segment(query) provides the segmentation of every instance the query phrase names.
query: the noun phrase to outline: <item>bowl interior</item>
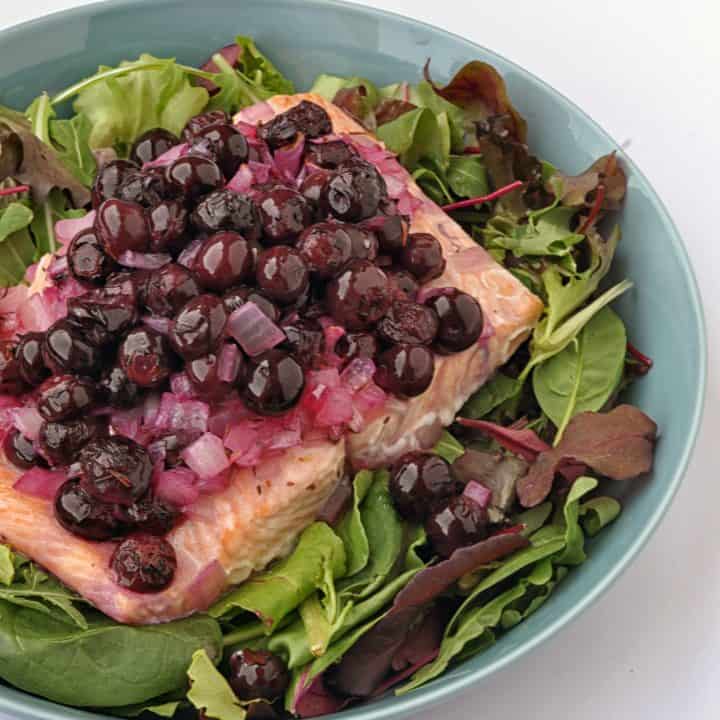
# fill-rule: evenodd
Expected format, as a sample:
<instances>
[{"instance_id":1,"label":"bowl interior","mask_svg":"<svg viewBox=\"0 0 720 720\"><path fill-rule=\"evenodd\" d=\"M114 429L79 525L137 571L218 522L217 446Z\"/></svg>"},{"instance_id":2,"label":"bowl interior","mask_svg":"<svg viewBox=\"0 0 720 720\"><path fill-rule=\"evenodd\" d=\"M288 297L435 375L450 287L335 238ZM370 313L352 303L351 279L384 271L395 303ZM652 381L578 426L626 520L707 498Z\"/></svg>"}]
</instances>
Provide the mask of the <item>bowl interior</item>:
<instances>
[{"instance_id":1,"label":"bowl interior","mask_svg":"<svg viewBox=\"0 0 720 720\"><path fill-rule=\"evenodd\" d=\"M588 561L570 574L546 605L489 649L422 689L402 698L389 697L342 714L346 720L397 717L431 704L485 676L524 653L574 617L607 587L639 550L667 508L684 471L699 422L705 374L705 346L699 298L687 257L673 224L649 184L618 147L590 118L551 88L519 67L475 44L415 21L365 8L315 0L205 0L202 4L185 0L119 1L82 8L35 21L2 33L0 47L0 103L23 108L42 90L56 91L93 72L99 64L111 65L147 52L196 65L238 33L252 35L263 50L304 90L320 72L365 76L381 84L403 79L416 81L427 58L431 56L433 75L443 81L468 59L487 59L504 75L513 101L528 121L532 151L568 171L579 171L600 155L616 149L629 173L628 199L620 217L623 236L613 273L633 280L636 286L616 304L633 342L656 361L652 372L633 387L628 399L653 417L661 429L652 478L623 487L618 482L613 491L628 498L621 516L612 527L591 543ZM99 718L81 711L66 709L3 686L0 690L0 709L18 718Z\"/></svg>"}]
</instances>

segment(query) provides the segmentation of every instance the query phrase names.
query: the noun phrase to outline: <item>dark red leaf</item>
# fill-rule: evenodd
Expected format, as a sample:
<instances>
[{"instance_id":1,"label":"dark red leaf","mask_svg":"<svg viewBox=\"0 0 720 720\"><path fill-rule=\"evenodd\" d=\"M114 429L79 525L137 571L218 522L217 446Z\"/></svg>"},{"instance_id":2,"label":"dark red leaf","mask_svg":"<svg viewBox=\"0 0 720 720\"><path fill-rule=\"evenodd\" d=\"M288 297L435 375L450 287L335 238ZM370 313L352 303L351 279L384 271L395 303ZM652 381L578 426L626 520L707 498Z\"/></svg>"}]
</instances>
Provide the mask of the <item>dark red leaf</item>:
<instances>
[{"instance_id":1,"label":"dark red leaf","mask_svg":"<svg viewBox=\"0 0 720 720\"><path fill-rule=\"evenodd\" d=\"M539 453L549 450L550 446L529 429L514 430L492 422L458 417L455 422L463 426L479 430L494 439L503 447L530 462L534 462Z\"/></svg>"},{"instance_id":2,"label":"dark red leaf","mask_svg":"<svg viewBox=\"0 0 720 720\"><path fill-rule=\"evenodd\" d=\"M307 688L301 688L295 701L294 713L301 718L310 718L339 712L350 702L350 698L339 698L326 687L323 674L315 677ZM298 683L303 684L302 677Z\"/></svg>"},{"instance_id":3,"label":"dark red leaf","mask_svg":"<svg viewBox=\"0 0 720 720\"><path fill-rule=\"evenodd\" d=\"M378 126L385 124L394 120L406 113L417 108L414 104L404 100L392 99L385 99L376 107L375 112L376 122Z\"/></svg>"}]
</instances>

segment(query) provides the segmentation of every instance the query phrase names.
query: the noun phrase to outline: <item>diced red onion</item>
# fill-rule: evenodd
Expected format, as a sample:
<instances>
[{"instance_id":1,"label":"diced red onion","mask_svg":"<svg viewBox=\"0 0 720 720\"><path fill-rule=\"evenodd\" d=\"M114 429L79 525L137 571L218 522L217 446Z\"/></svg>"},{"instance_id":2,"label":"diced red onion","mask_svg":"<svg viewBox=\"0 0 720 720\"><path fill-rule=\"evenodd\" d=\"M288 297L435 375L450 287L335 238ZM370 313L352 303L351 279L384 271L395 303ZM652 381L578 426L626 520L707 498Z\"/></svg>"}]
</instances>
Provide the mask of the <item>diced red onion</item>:
<instances>
[{"instance_id":1,"label":"diced red onion","mask_svg":"<svg viewBox=\"0 0 720 720\"><path fill-rule=\"evenodd\" d=\"M205 239L202 235L198 235L183 249L177 259L177 263L191 270L196 257L205 240Z\"/></svg>"},{"instance_id":2,"label":"diced red onion","mask_svg":"<svg viewBox=\"0 0 720 720\"><path fill-rule=\"evenodd\" d=\"M24 436L30 440L35 441L39 434L40 428L43 423L43 418L35 407L29 406L14 410L14 422L15 426L20 432Z\"/></svg>"},{"instance_id":3,"label":"diced red onion","mask_svg":"<svg viewBox=\"0 0 720 720\"><path fill-rule=\"evenodd\" d=\"M158 431L181 431L189 433L203 433L207 431L208 422L210 410L208 404L197 400L188 400L182 401L172 393L163 393L159 407L152 423L146 423Z\"/></svg>"},{"instance_id":4,"label":"diced red onion","mask_svg":"<svg viewBox=\"0 0 720 720\"><path fill-rule=\"evenodd\" d=\"M20 325L25 332L45 332L57 319L53 311L53 307L45 302L42 293L34 293L23 302L19 307L17 311L17 318Z\"/></svg>"},{"instance_id":5,"label":"diced red onion","mask_svg":"<svg viewBox=\"0 0 720 720\"><path fill-rule=\"evenodd\" d=\"M387 394L377 385L373 382L370 382L353 396L353 405L363 416L366 420L368 413L383 406L387 399Z\"/></svg>"},{"instance_id":6,"label":"diced red onion","mask_svg":"<svg viewBox=\"0 0 720 720\"><path fill-rule=\"evenodd\" d=\"M170 385L172 393L177 396L179 400L185 400L194 398L196 394L194 387L190 378L185 372L180 372L172 375L170 379Z\"/></svg>"},{"instance_id":7,"label":"diced red onion","mask_svg":"<svg viewBox=\"0 0 720 720\"><path fill-rule=\"evenodd\" d=\"M56 222L54 228L56 241L63 246L67 246L78 233L93 226L96 213L94 209L81 218L76 218L62 219Z\"/></svg>"},{"instance_id":8,"label":"diced red onion","mask_svg":"<svg viewBox=\"0 0 720 720\"><path fill-rule=\"evenodd\" d=\"M468 482L463 491L463 495L477 503L482 508L487 508L490 502L492 495L492 491L480 483L473 480Z\"/></svg>"},{"instance_id":9,"label":"diced red onion","mask_svg":"<svg viewBox=\"0 0 720 720\"><path fill-rule=\"evenodd\" d=\"M257 423L251 420L244 420L235 424L228 429L225 437L224 444L226 448L235 454L242 454L247 452L257 443L260 433Z\"/></svg>"},{"instance_id":10,"label":"diced red onion","mask_svg":"<svg viewBox=\"0 0 720 720\"><path fill-rule=\"evenodd\" d=\"M248 166L252 172L256 184L262 184L267 183L270 179L272 168L271 164L264 162L260 162L249 160Z\"/></svg>"},{"instance_id":11,"label":"diced red onion","mask_svg":"<svg viewBox=\"0 0 720 720\"><path fill-rule=\"evenodd\" d=\"M149 162L143 164L143 169L147 169L153 167L160 167L169 165L177 159L187 153L189 146L187 143L181 143L171 147L171 148L155 159Z\"/></svg>"},{"instance_id":12,"label":"diced red onion","mask_svg":"<svg viewBox=\"0 0 720 720\"><path fill-rule=\"evenodd\" d=\"M249 140L255 140L257 137L257 130L256 126L239 120L234 121L234 127Z\"/></svg>"},{"instance_id":13,"label":"diced red onion","mask_svg":"<svg viewBox=\"0 0 720 720\"><path fill-rule=\"evenodd\" d=\"M386 183L388 194L391 198L398 198L402 192L406 187L406 183L399 178L393 175L384 176Z\"/></svg>"},{"instance_id":14,"label":"diced red onion","mask_svg":"<svg viewBox=\"0 0 720 720\"><path fill-rule=\"evenodd\" d=\"M139 435L144 410L143 406L128 410L116 411L111 415L110 422L113 429L119 434L132 439L136 439Z\"/></svg>"},{"instance_id":15,"label":"diced red onion","mask_svg":"<svg viewBox=\"0 0 720 720\"><path fill-rule=\"evenodd\" d=\"M331 142L335 142L339 140L345 141L344 138L349 136L343 136L332 133L314 138L309 139L309 144L318 145L325 144Z\"/></svg>"},{"instance_id":16,"label":"diced red onion","mask_svg":"<svg viewBox=\"0 0 720 720\"><path fill-rule=\"evenodd\" d=\"M285 333L252 302L248 301L238 308L230 315L227 325L227 333L235 339L246 353L252 357L256 356L274 347L285 340Z\"/></svg>"},{"instance_id":17,"label":"diced red onion","mask_svg":"<svg viewBox=\"0 0 720 720\"><path fill-rule=\"evenodd\" d=\"M236 114L234 118L235 122L243 122L254 125L271 120L275 114L273 109L268 103L263 101L249 107L245 108Z\"/></svg>"},{"instance_id":18,"label":"diced red onion","mask_svg":"<svg viewBox=\"0 0 720 720\"><path fill-rule=\"evenodd\" d=\"M337 387L329 390L323 397L323 402L315 418L316 425L322 427L331 427L344 424L350 421L353 415L352 393L346 387Z\"/></svg>"},{"instance_id":19,"label":"diced red onion","mask_svg":"<svg viewBox=\"0 0 720 720\"><path fill-rule=\"evenodd\" d=\"M232 383L237 379L240 370L242 358L240 351L235 343L229 342L223 345L219 353L218 362L217 377L221 382Z\"/></svg>"},{"instance_id":20,"label":"diced red onion","mask_svg":"<svg viewBox=\"0 0 720 720\"><path fill-rule=\"evenodd\" d=\"M247 163L243 163L231 179L227 184L227 188L237 193L245 194L251 189L254 179L253 172Z\"/></svg>"},{"instance_id":21,"label":"diced red onion","mask_svg":"<svg viewBox=\"0 0 720 720\"><path fill-rule=\"evenodd\" d=\"M29 495L47 500L53 500L60 486L65 482L67 477L65 472L61 471L52 471L38 467L34 467L29 470L20 476L13 486L14 489L24 494Z\"/></svg>"},{"instance_id":22,"label":"diced red onion","mask_svg":"<svg viewBox=\"0 0 720 720\"><path fill-rule=\"evenodd\" d=\"M231 481L231 473L228 469L210 478L206 479L199 478L197 486L201 493L202 494L212 494L223 490L227 488Z\"/></svg>"},{"instance_id":23,"label":"diced red onion","mask_svg":"<svg viewBox=\"0 0 720 720\"><path fill-rule=\"evenodd\" d=\"M229 428L236 423L250 415L249 411L239 399L232 398L220 405L216 405L212 407L212 413L208 425L208 431L219 437L224 437Z\"/></svg>"},{"instance_id":24,"label":"diced red onion","mask_svg":"<svg viewBox=\"0 0 720 720\"><path fill-rule=\"evenodd\" d=\"M344 386L354 393L358 391L370 382L374 375L376 368L375 364L370 358L354 358L343 371L341 375L341 381Z\"/></svg>"},{"instance_id":25,"label":"diced red onion","mask_svg":"<svg viewBox=\"0 0 720 720\"><path fill-rule=\"evenodd\" d=\"M172 256L166 253L141 253L130 250L126 250L119 256L118 261L123 266L136 269L151 270L159 269L172 261Z\"/></svg>"},{"instance_id":26,"label":"diced red onion","mask_svg":"<svg viewBox=\"0 0 720 720\"><path fill-rule=\"evenodd\" d=\"M182 509L191 505L199 499L200 491L197 485L198 479L195 473L187 468L178 467L154 473L154 492L155 496L172 504Z\"/></svg>"},{"instance_id":27,"label":"diced red onion","mask_svg":"<svg viewBox=\"0 0 720 720\"><path fill-rule=\"evenodd\" d=\"M155 331L163 335L168 335L170 331L171 322L170 318L161 317L146 315L141 318L143 324Z\"/></svg>"},{"instance_id":28,"label":"diced red onion","mask_svg":"<svg viewBox=\"0 0 720 720\"><path fill-rule=\"evenodd\" d=\"M274 151L274 159L276 168L285 179L290 181L294 181L298 175L301 169L305 146L305 137L303 133L298 133L296 139L291 143L283 146Z\"/></svg>"},{"instance_id":29,"label":"diced red onion","mask_svg":"<svg viewBox=\"0 0 720 720\"><path fill-rule=\"evenodd\" d=\"M17 311L19 307L28 297L28 288L22 284L8 288L4 288L0 289L0 313L4 314Z\"/></svg>"},{"instance_id":30,"label":"diced red onion","mask_svg":"<svg viewBox=\"0 0 720 720\"><path fill-rule=\"evenodd\" d=\"M202 479L209 479L221 473L229 467L230 463L226 454L223 442L219 437L207 432L182 451L181 456L187 465Z\"/></svg>"},{"instance_id":31,"label":"diced red onion","mask_svg":"<svg viewBox=\"0 0 720 720\"><path fill-rule=\"evenodd\" d=\"M157 393L150 393L145 399L143 407L143 421L145 425L150 426L154 425L160 410L161 398Z\"/></svg>"}]
</instances>

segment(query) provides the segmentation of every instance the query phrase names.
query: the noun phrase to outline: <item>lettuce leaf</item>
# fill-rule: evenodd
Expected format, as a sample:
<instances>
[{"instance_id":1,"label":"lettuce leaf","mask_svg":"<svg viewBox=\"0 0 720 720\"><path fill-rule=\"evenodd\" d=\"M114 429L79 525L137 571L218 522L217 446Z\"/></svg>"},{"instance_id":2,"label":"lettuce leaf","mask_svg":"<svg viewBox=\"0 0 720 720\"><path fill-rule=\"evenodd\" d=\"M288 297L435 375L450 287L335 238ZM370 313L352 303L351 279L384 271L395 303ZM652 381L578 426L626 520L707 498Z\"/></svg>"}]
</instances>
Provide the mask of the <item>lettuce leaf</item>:
<instances>
[{"instance_id":1,"label":"lettuce leaf","mask_svg":"<svg viewBox=\"0 0 720 720\"><path fill-rule=\"evenodd\" d=\"M78 181L88 188L92 186L97 168L95 158L90 148L89 142L92 126L89 119L84 114L79 114L70 119L51 119L49 125L50 138L62 163L70 170Z\"/></svg>"},{"instance_id":2,"label":"lettuce leaf","mask_svg":"<svg viewBox=\"0 0 720 720\"><path fill-rule=\"evenodd\" d=\"M190 684L190 689L187 694L187 698L197 710L203 713L205 717L214 720L245 720L246 712L238 700L228 683L218 670L208 656L205 650L198 650L193 654L191 663L187 673Z\"/></svg>"},{"instance_id":3,"label":"lettuce leaf","mask_svg":"<svg viewBox=\"0 0 720 720\"><path fill-rule=\"evenodd\" d=\"M353 505L338 525L336 530L338 535L343 542L346 554L346 575L353 576L364 568L368 562L370 550L368 540L361 516L360 506L372 484L374 479L373 473L367 469L357 473L354 478L353 489Z\"/></svg>"},{"instance_id":4,"label":"lettuce leaf","mask_svg":"<svg viewBox=\"0 0 720 720\"><path fill-rule=\"evenodd\" d=\"M10 202L6 207L0 207L0 287L10 287L23 281L26 268L36 259L37 253L29 232L30 225L35 215L28 205L22 202Z\"/></svg>"}]
</instances>

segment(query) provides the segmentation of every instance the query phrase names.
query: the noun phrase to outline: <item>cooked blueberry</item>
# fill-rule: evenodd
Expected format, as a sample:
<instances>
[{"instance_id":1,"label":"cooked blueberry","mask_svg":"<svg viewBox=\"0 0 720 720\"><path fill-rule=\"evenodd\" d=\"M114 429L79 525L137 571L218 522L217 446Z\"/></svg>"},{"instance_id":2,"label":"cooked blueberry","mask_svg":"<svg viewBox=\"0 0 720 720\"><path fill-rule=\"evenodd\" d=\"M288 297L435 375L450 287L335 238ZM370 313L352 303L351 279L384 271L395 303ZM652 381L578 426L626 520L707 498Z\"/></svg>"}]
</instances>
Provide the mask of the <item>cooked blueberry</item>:
<instances>
[{"instance_id":1,"label":"cooked blueberry","mask_svg":"<svg viewBox=\"0 0 720 720\"><path fill-rule=\"evenodd\" d=\"M353 242L348 227L337 223L323 222L311 226L302 232L296 246L310 271L321 278L330 278L340 271L353 256Z\"/></svg>"},{"instance_id":2,"label":"cooked blueberry","mask_svg":"<svg viewBox=\"0 0 720 720\"><path fill-rule=\"evenodd\" d=\"M426 300L425 304L436 312L439 318L439 328L435 344L436 350L445 354L458 352L467 348L474 344L481 335L484 323L482 309L476 300L470 295L452 287Z\"/></svg>"},{"instance_id":3,"label":"cooked blueberry","mask_svg":"<svg viewBox=\"0 0 720 720\"><path fill-rule=\"evenodd\" d=\"M303 181L299 189L302 196L315 207L319 202L322 191L330 176L330 171L318 170L309 174Z\"/></svg>"},{"instance_id":4,"label":"cooked blueberry","mask_svg":"<svg viewBox=\"0 0 720 720\"><path fill-rule=\"evenodd\" d=\"M177 186L178 190L191 201L195 200L204 195L221 187L225 181L222 171L216 163L208 158L197 155L186 155L179 158L166 168L166 176L169 181Z\"/></svg>"},{"instance_id":5,"label":"cooked blueberry","mask_svg":"<svg viewBox=\"0 0 720 720\"><path fill-rule=\"evenodd\" d=\"M277 187L275 189L262 193L258 199L258 205L264 240L268 244L292 244L298 236L310 223L312 219L311 207L306 199L297 191L289 188Z\"/></svg>"},{"instance_id":6,"label":"cooked blueberry","mask_svg":"<svg viewBox=\"0 0 720 720\"><path fill-rule=\"evenodd\" d=\"M229 682L235 694L241 701L264 700L272 702L283 696L290 682L290 677L287 667L277 655L265 650L259 650L241 649L233 652L230 658L230 669Z\"/></svg>"},{"instance_id":7,"label":"cooked blueberry","mask_svg":"<svg viewBox=\"0 0 720 720\"><path fill-rule=\"evenodd\" d=\"M80 485L79 480L69 480L60 487L56 495L54 507L56 519L65 529L74 534L89 540L102 541L108 540L118 535L122 529L121 523L117 519L113 505L101 502L89 495Z\"/></svg>"},{"instance_id":8,"label":"cooked blueberry","mask_svg":"<svg viewBox=\"0 0 720 720\"><path fill-rule=\"evenodd\" d=\"M425 525L426 532L434 550L442 557L447 558L458 548L479 542L486 538L488 533L487 527L488 523L487 511L471 499L463 495L452 499L446 507L430 516Z\"/></svg>"},{"instance_id":9,"label":"cooked blueberry","mask_svg":"<svg viewBox=\"0 0 720 720\"><path fill-rule=\"evenodd\" d=\"M329 312L339 323L350 330L363 330L374 324L386 314L391 302L389 281L385 273L368 260L358 260L352 262L327 285L326 300Z\"/></svg>"},{"instance_id":10,"label":"cooked blueberry","mask_svg":"<svg viewBox=\"0 0 720 720\"><path fill-rule=\"evenodd\" d=\"M200 287L194 274L185 267L171 263L159 269L152 272L148 280L145 303L149 310L155 315L165 317L174 317L187 302L200 294Z\"/></svg>"},{"instance_id":11,"label":"cooked blueberry","mask_svg":"<svg viewBox=\"0 0 720 720\"><path fill-rule=\"evenodd\" d=\"M137 323L138 317L137 309L133 297L129 295L115 294L109 294L103 287L82 295L68 300L68 315L84 323L96 323L100 325L117 340L124 333Z\"/></svg>"},{"instance_id":12,"label":"cooked blueberry","mask_svg":"<svg viewBox=\"0 0 720 720\"><path fill-rule=\"evenodd\" d=\"M394 297L398 299L415 300L419 288L419 284L412 274L405 270L399 269L393 269L392 267L385 271L390 281Z\"/></svg>"},{"instance_id":13,"label":"cooked blueberry","mask_svg":"<svg viewBox=\"0 0 720 720\"><path fill-rule=\"evenodd\" d=\"M309 368L320 362L324 346L324 336L322 327L316 320L300 317L295 312L289 317L283 320L281 326L286 336L283 346L304 368Z\"/></svg>"},{"instance_id":14,"label":"cooked blueberry","mask_svg":"<svg viewBox=\"0 0 720 720\"><path fill-rule=\"evenodd\" d=\"M146 208L153 208L164 201L176 198L179 194L177 187L168 181L164 167L152 167L126 176L117 193L119 199L138 204Z\"/></svg>"},{"instance_id":15,"label":"cooked blueberry","mask_svg":"<svg viewBox=\"0 0 720 720\"><path fill-rule=\"evenodd\" d=\"M87 443L80 451L78 458L81 475L82 488L93 497L103 502L116 503L123 505L130 505L146 494L150 486L153 467L147 452L142 446L130 439L120 436L96 438Z\"/></svg>"},{"instance_id":16,"label":"cooked blueberry","mask_svg":"<svg viewBox=\"0 0 720 720\"><path fill-rule=\"evenodd\" d=\"M440 243L433 235L426 233L410 233L401 254L401 265L408 271L422 284L440 276L444 271L446 263Z\"/></svg>"},{"instance_id":17,"label":"cooked blueberry","mask_svg":"<svg viewBox=\"0 0 720 720\"><path fill-rule=\"evenodd\" d=\"M120 365L130 381L143 388L156 387L168 379L175 363L170 348L164 336L149 328L136 328L128 333L121 343L118 352L118 357Z\"/></svg>"},{"instance_id":18,"label":"cooked blueberry","mask_svg":"<svg viewBox=\"0 0 720 720\"><path fill-rule=\"evenodd\" d=\"M352 258L357 259L375 261L378 256L378 241L375 233L368 229L353 225L347 224L345 227L352 240Z\"/></svg>"},{"instance_id":19,"label":"cooked blueberry","mask_svg":"<svg viewBox=\"0 0 720 720\"><path fill-rule=\"evenodd\" d=\"M357 152L349 145L341 140L333 140L333 141L314 143L309 143L307 153L307 160L323 168L334 169L357 156Z\"/></svg>"},{"instance_id":20,"label":"cooked blueberry","mask_svg":"<svg viewBox=\"0 0 720 720\"><path fill-rule=\"evenodd\" d=\"M220 292L252 278L254 267L254 258L247 240L237 232L223 231L214 234L207 238L201 247L195 259L193 266L197 278L201 286L209 290Z\"/></svg>"},{"instance_id":21,"label":"cooked blueberry","mask_svg":"<svg viewBox=\"0 0 720 720\"><path fill-rule=\"evenodd\" d=\"M375 381L382 389L402 397L412 397L422 394L431 384L434 374L434 355L426 346L399 344L395 345L381 353L378 359Z\"/></svg>"},{"instance_id":22,"label":"cooked blueberry","mask_svg":"<svg viewBox=\"0 0 720 720\"><path fill-rule=\"evenodd\" d=\"M108 256L117 261L125 251L145 252L149 249L150 237L150 231L145 210L141 205L114 198L103 202L98 209L94 224L94 230Z\"/></svg>"},{"instance_id":23,"label":"cooked blueberry","mask_svg":"<svg viewBox=\"0 0 720 720\"><path fill-rule=\"evenodd\" d=\"M287 353L277 349L273 349L248 360L245 371L245 386L242 391L242 396L249 408L262 415L273 415L282 413L294 406L299 401L304 385L304 373L299 363Z\"/></svg>"},{"instance_id":24,"label":"cooked blueberry","mask_svg":"<svg viewBox=\"0 0 720 720\"><path fill-rule=\"evenodd\" d=\"M369 333L359 332L350 332L343 335L337 342L335 346L335 353L345 361L348 362L356 358L362 358L373 359L378 351L378 343L375 335Z\"/></svg>"},{"instance_id":25,"label":"cooked blueberry","mask_svg":"<svg viewBox=\"0 0 720 720\"><path fill-rule=\"evenodd\" d=\"M149 211L148 219L150 236L150 251L156 253L179 250L187 231L188 218L187 210L182 202L178 200L167 200L159 203Z\"/></svg>"},{"instance_id":26,"label":"cooked blueberry","mask_svg":"<svg viewBox=\"0 0 720 720\"><path fill-rule=\"evenodd\" d=\"M291 142L296 136L298 132L302 132L306 138L314 138L329 134L332 130L332 125L329 116L325 110L316 104L308 101L303 101L294 107L276 116L271 120L259 127L258 134L271 148L276 148Z\"/></svg>"},{"instance_id":27,"label":"cooked blueberry","mask_svg":"<svg viewBox=\"0 0 720 720\"><path fill-rule=\"evenodd\" d=\"M385 182L382 176L373 165L359 158L339 167L331 177L321 193L320 204L322 210L341 220L355 222L371 217L377 213L380 201L387 193Z\"/></svg>"},{"instance_id":28,"label":"cooked blueberry","mask_svg":"<svg viewBox=\"0 0 720 720\"><path fill-rule=\"evenodd\" d=\"M123 409L133 407L136 403L140 395L140 388L134 383L129 380L124 370L119 366L115 366L106 371L99 383L99 388L104 401L112 407Z\"/></svg>"},{"instance_id":29,"label":"cooked blueberry","mask_svg":"<svg viewBox=\"0 0 720 720\"><path fill-rule=\"evenodd\" d=\"M415 345L428 345L433 342L438 332L439 320L436 312L428 307L411 301L395 300L392 304L387 314L378 322L377 331L380 338L386 342L395 344L400 343Z\"/></svg>"},{"instance_id":30,"label":"cooked blueberry","mask_svg":"<svg viewBox=\"0 0 720 720\"><path fill-rule=\"evenodd\" d=\"M192 214L191 219L194 226L202 231L213 233L222 230L233 230L241 234L248 240L256 240L260 237L261 227L258 211L254 201L250 197L228 190L219 190L209 194L199 202Z\"/></svg>"},{"instance_id":31,"label":"cooked blueberry","mask_svg":"<svg viewBox=\"0 0 720 720\"><path fill-rule=\"evenodd\" d=\"M227 313L222 300L214 295L204 294L190 301L183 307L176 317L171 328L170 339L176 351L186 359L194 359L211 353L217 348L226 325Z\"/></svg>"},{"instance_id":32,"label":"cooked blueberry","mask_svg":"<svg viewBox=\"0 0 720 720\"><path fill-rule=\"evenodd\" d=\"M145 497L124 509L124 522L135 530L158 536L166 535L177 524L180 514L177 508L157 498Z\"/></svg>"},{"instance_id":33,"label":"cooked blueberry","mask_svg":"<svg viewBox=\"0 0 720 720\"><path fill-rule=\"evenodd\" d=\"M169 131L163 128L155 128L147 131L137 138L133 144L129 154L130 160L140 165L153 161L176 145L180 142L179 138Z\"/></svg>"},{"instance_id":34,"label":"cooked blueberry","mask_svg":"<svg viewBox=\"0 0 720 720\"><path fill-rule=\"evenodd\" d=\"M16 429L13 428L8 431L3 441L3 451L6 459L20 469L28 469L38 464L43 465L45 464L43 460L37 453L31 440L26 437Z\"/></svg>"},{"instance_id":35,"label":"cooked blueberry","mask_svg":"<svg viewBox=\"0 0 720 720\"><path fill-rule=\"evenodd\" d=\"M126 160L114 160L107 163L100 168L95 178L92 190L92 202L93 208L97 209L104 201L115 197L118 190L127 175L138 170L139 166L133 162Z\"/></svg>"},{"instance_id":36,"label":"cooked blueberry","mask_svg":"<svg viewBox=\"0 0 720 720\"><path fill-rule=\"evenodd\" d=\"M309 281L309 274L307 265L298 251L286 246L278 246L264 251L258 256L256 268L256 279L258 287L262 292L273 300L283 304L288 304L298 300L307 292Z\"/></svg>"},{"instance_id":37,"label":"cooked blueberry","mask_svg":"<svg viewBox=\"0 0 720 720\"><path fill-rule=\"evenodd\" d=\"M58 321L47 330L43 343L42 355L45 365L54 373L73 372L81 374L92 374L99 371L102 359L102 355L99 349L87 335L87 329L82 324L74 322L69 318L65 318Z\"/></svg>"},{"instance_id":38,"label":"cooked blueberry","mask_svg":"<svg viewBox=\"0 0 720 720\"><path fill-rule=\"evenodd\" d=\"M102 284L115 267L114 262L105 252L101 243L93 229L88 228L77 234L72 240L67 252L68 266L70 272L79 282L94 284Z\"/></svg>"},{"instance_id":39,"label":"cooked blueberry","mask_svg":"<svg viewBox=\"0 0 720 720\"><path fill-rule=\"evenodd\" d=\"M111 556L110 566L114 573L117 584L132 591L140 593L149 593L158 592L166 588L173 580L177 564L175 552L171 544L162 538L146 533L137 533L122 541Z\"/></svg>"},{"instance_id":40,"label":"cooked blueberry","mask_svg":"<svg viewBox=\"0 0 720 720\"><path fill-rule=\"evenodd\" d=\"M191 153L207 157L216 162L219 166L228 180L235 174L241 164L248 160L249 147L246 138L230 124L215 123L196 130L191 141Z\"/></svg>"},{"instance_id":41,"label":"cooked blueberry","mask_svg":"<svg viewBox=\"0 0 720 720\"><path fill-rule=\"evenodd\" d=\"M61 375L48 379L40 388L37 404L39 413L48 421L59 421L68 419L85 413L94 405L96 397L96 389L94 384L86 379L70 375Z\"/></svg>"},{"instance_id":42,"label":"cooked blueberry","mask_svg":"<svg viewBox=\"0 0 720 720\"><path fill-rule=\"evenodd\" d=\"M378 238L380 252L392 256L400 255L407 241L408 233L408 225L405 219L401 215L378 216L371 220L373 230Z\"/></svg>"},{"instance_id":43,"label":"cooked blueberry","mask_svg":"<svg viewBox=\"0 0 720 720\"><path fill-rule=\"evenodd\" d=\"M218 377L219 365L219 354L212 353L208 355L186 362L186 371L196 393L201 399L219 401L225 398L232 392L233 384L237 377L230 381L223 381Z\"/></svg>"},{"instance_id":44,"label":"cooked blueberry","mask_svg":"<svg viewBox=\"0 0 720 720\"><path fill-rule=\"evenodd\" d=\"M38 440L38 448L43 457L53 466L69 465L76 459L78 453L91 439L107 435L107 424L99 418L88 417L68 420L61 422L44 422L40 429Z\"/></svg>"},{"instance_id":45,"label":"cooked blueberry","mask_svg":"<svg viewBox=\"0 0 720 720\"><path fill-rule=\"evenodd\" d=\"M44 338L44 333L32 332L21 336L15 348L14 354L17 364L17 370L20 377L23 382L30 386L35 386L40 384L49 376L50 372L44 362L42 355L42 346Z\"/></svg>"},{"instance_id":46,"label":"cooked blueberry","mask_svg":"<svg viewBox=\"0 0 720 720\"><path fill-rule=\"evenodd\" d=\"M8 340L0 340L0 393L14 395L20 394L24 389L23 381L20 371L20 365L17 359L15 343Z\"/></svg>"},{"instance_id":47,"label":"cooked blueberry","mask_svg":"<svg viewBox=\"0 0 720 720\"><path fill-rule=\"evenodd\" d=\"M188 122L183 130L183 136L186 142L191 142L197 133L206 128L212 125L229 123L230 119L226 112L222 110L214 110L192 117Z\"/></svg>"}]
</instances>

